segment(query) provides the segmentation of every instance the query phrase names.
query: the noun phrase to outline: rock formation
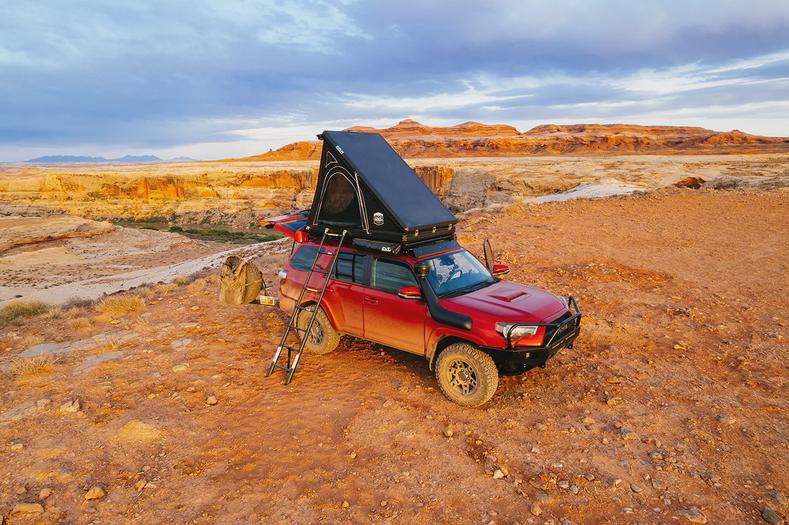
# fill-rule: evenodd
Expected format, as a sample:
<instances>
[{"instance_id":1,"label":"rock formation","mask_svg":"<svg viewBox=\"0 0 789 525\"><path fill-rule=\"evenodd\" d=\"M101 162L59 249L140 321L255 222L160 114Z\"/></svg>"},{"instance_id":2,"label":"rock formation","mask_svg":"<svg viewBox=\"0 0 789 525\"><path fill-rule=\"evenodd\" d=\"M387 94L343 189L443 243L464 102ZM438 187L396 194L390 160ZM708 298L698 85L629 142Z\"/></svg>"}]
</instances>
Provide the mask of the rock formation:
<instances>
[{"instance_id":1,"label":"rock formation","mask_svg":"<svg viewBox=\"0 0 789 525\"><path fill-rule=\"evenodd\" d=\"M540 125L522 133L509 125L489 125L471 122L448 127L429 127L407 118L390 128L380 129L361 126L349 128L350 131L372 131L381 133L403 157L412 158L488 156L631 154L707 154L789 152L789 138L751 135L740 131L718 132L698 127L646 126L619 124ZM315 160L320 157L320 141L303 141L290 144L276 150L240 160L282 161L287 160Z\"/></svg>"}]
</instances>

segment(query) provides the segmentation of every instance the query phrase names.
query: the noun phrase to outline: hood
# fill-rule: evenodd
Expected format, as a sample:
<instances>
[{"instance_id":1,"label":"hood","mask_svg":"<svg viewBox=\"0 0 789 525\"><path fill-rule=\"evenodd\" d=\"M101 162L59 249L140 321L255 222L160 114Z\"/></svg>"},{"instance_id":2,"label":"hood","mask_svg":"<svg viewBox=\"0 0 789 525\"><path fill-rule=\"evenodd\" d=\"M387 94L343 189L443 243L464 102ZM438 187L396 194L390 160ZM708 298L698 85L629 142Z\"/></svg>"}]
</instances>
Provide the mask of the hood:
<instances>
[{"instance_id":1,"label":"hood","mask_svg":"<svg viewBox=\"0 0 789 525\"><path fill-rule=\"evenodd\" d=\"M481 313L489 315L496 321L507 322L550 322L566 312L567 308L562 300L556 296L543 290L508 281L500 281L491 285L464 295L441 300L444 303L456 310L465 312L473 317Z\"/></svg>"}]
</instances>

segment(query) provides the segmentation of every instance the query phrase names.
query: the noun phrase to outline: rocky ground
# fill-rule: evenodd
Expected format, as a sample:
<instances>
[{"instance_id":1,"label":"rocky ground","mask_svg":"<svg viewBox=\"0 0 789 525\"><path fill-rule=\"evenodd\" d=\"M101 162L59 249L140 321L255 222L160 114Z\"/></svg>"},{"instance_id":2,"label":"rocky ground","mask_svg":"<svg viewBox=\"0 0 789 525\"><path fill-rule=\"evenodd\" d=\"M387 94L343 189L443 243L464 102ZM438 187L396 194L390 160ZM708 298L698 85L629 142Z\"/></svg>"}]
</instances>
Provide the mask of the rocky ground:
<instances>
[{"instance_id":1,"label":"rocky ground","mask_svg":"<svg viewBox=\"0 0 789 525\"><path fill-rule=\"evenodd\" d=\"M352 339L327 357L305 356L293 384L285 387L281 375L266 379L264 371L283 326L279 312L259 306L218 306L216 277L137 291L132 310L85 307L53 312L0 329L0 515L9 523L495 523L499 524L642 523L779 523L787 515L789 426L786 369L789 217L786 191L716 191L684 189L606 199L515 206L496 214L474 214L461 224L460 240L476 252L483 238L491 237L502 261L512 265L511 279L575 295L585 314L583 331L573 350L562 351L546 368L502 380L495 397L482 409L464 409L444 399L422 358ZM288 251L258 259L267 277L273 276Z\"/></svg>"}]
</instances>

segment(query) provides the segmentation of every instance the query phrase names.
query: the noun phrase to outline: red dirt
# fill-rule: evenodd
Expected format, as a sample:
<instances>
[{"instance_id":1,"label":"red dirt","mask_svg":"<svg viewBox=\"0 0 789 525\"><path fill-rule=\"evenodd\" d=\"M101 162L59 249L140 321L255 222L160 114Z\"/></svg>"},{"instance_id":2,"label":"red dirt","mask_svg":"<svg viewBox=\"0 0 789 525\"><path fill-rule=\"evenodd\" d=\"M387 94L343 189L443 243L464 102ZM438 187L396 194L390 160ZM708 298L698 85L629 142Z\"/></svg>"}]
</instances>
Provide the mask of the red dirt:
<instances>
[{"instance_id":1,"label":"red dirt","mask_svg":"<svg viewBox=\"0 0 789 525\"><path fill-rule=\"evenodd\" d=\"M344 341L336 352L325 357L305 356L293 383L285 388L281 375L267 379L264 372L283 325L279 313L259 306L217 306L216 279L201 280L148 302L146 314L121 316L114 325L83 309L90 325L78 332L67 316L33 319L0 330L0 515L8 516L16 503L41 501L46 512L36 517L10 516L10 523L67 521L77 523L568 523L689 523L680 513L697 506L710 523L760 523L759 511L766 506L785 516L787 510L769 492L789 490L789 472L785 467L789 437L786 360L789 229L787 192L718 192L675 190L645 196L545 204L511 211L504 216L476 215L462 222L461 241L474 250L487 235L512 269L510 278L576 296L586 316L576 348L562 352L544 368L502 380L497 395L482 409L464 409L445 400L421 358L359 341ZM52 372L18 380L8 370L9 361L35 342L80 339L125 328L140 335L116 346L122 357L84 369L85 358L112 349L84 350L62 355ZM79 413L59 413L57 407L76 397L83 403ZM82 497L95 484L105 488L107 496L87 502ZM170 343L185 336L193 341L178 352ZM266 276L274 273L281 261L265 261ZM43 487L54 491L45 501L37 497ZM35 401L46 397L53 402L36 410ZM502 480L492 477L497 468L508 472ZM529 513L535 503L542 509L539 518Z\"/></svg>"}]
</instances>

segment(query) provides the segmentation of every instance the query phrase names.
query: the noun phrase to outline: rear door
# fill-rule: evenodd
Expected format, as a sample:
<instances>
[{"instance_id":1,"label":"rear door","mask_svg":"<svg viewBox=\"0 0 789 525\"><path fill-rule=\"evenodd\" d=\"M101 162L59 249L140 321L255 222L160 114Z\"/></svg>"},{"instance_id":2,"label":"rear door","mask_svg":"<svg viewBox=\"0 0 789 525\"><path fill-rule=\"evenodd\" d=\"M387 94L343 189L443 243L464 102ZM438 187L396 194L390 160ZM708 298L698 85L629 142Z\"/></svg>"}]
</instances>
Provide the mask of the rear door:
<instances>
[{"instance_id":1,"label":"rear door","mask_svg":"<svg viewBox=\"0 0 789 525\"><path fill-rule=\"evenodd\" d=\"M424 300L404 299L396 294L402 288L408 286L419 286L410 267L398 261L373 257L370 272L369 287L364 290L364 338L416 354L424 355L424 334L427 312Z\"/></svg>"},{"instance_id":2,"label":"rear door","mask_svg":"<svg viewBox=\"0 0 789 525\"><path fill-rule=\"evenodd\" d=\"M351 251L341 250L337 260L334 277L328 288L326 297L333 308L333 314L340 330L345 333L362 338L364 333L363 314L363 301L366 289L368 265L369 256Z\"/></svg>"}]
</instances>

